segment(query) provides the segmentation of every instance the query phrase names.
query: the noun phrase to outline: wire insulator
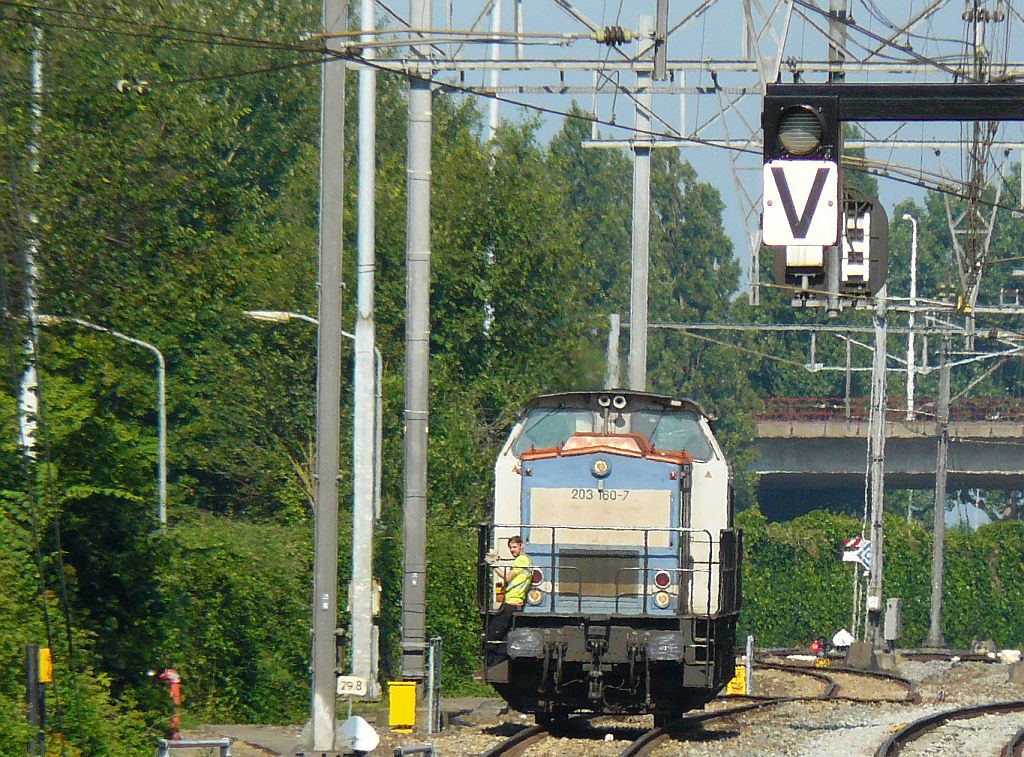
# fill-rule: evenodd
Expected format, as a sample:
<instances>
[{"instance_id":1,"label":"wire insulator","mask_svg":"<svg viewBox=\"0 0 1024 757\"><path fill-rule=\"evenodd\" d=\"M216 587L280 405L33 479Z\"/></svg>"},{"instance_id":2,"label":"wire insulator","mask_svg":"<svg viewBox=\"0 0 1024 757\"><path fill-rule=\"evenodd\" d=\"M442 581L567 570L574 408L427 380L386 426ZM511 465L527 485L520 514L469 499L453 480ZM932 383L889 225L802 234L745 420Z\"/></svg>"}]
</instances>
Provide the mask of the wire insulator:
<instances>
[{"instance_id":1,"label":"wire insulator","mask_svg":"<svg viewBox=\"0 0 1024 757\"><path fill-rule=\"evenodd\" d=\"M633 36L631 30L618 26L607 26L602 29L598 30L595 36L597 41L611 47L611 46L623 44L632 40Z\"/></svg>"}]
</instances>

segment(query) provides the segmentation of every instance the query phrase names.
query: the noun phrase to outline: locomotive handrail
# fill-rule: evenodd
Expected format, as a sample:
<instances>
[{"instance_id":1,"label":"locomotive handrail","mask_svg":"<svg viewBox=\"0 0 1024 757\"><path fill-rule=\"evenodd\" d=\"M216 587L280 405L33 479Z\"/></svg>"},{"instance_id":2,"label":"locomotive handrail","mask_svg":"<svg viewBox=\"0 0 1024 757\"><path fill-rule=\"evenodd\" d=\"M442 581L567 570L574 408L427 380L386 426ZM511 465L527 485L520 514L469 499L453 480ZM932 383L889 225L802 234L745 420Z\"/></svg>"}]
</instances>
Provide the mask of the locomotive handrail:
<instances>
[{"instance_id":1,"label":"locomotive handrail","mask_svg":"<svg viewBox=\"0 0 1024 757\"><path fill-rule=\"evenodd\" d=\"M676 586L676 612L680 614L696 614L708 617L734 604L737 588L732 585L736 579L735 537L725 538L726 533L733 534L732 529L723 529L718 540L708 528L538 524L534 523L495 523L486 527L490 536L498 529L513 530L526 536L527 547L533 546L534 568L550 572L550 591L545 590L544 601L531 606L554 612L558 609L558 598L575 597L575 611L582 614L584 598L596 599L584 591L585 580L582 566L564 564L564 555L560 549L592 546L587 543L574 543L564 541L565 532L584 532L643 533L643 544L601 544L611 551L641 549L642 566L619 567L614 574L613 603L615 613L622 611L622 601L635 598L641 601L640 614L649 615L648 601L652 594L648 577L653 571L667 570L681 577ZM666 551L687 552L688 565L651 568L650 561L652 554ZM630 573L638 574L642 579L642 589L635 592L625 591L623 576ZM663 546L650 546L650 536L654 533L669 534L669 543ZM730 586L727 591L722 586L714 593L715 567ZM695 591L697 574L703 575L703 594ZM701 547L697 552L707 551L704 557L693 557L694 547ZM545 538L529 538L529 534L546 531ZM707 602L702 609L698 609L697 597ZM670 546L672 534L678 538L675 547ZM722 549L728 541L733 549ZM480 608L486 610L489 606L489 600ZM717 599L718 608L713 609Z\"/></svg>"}]
</instances>

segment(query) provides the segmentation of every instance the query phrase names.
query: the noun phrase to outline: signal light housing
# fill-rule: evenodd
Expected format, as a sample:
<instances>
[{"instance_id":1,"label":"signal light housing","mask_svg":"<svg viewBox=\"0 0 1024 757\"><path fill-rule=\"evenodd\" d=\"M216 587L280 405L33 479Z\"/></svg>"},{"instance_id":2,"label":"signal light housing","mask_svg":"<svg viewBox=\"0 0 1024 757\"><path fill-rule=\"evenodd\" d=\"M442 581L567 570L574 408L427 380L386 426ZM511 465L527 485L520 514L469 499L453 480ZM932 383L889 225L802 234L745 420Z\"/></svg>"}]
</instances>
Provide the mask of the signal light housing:
<instances>
[{"instance_id":1,"label":"signal light housing","mask_svg":"<svg viewBox=\"0 0 1024 757\"><path fill-rule=\"evenodd\" d=\"M824 136L824 125L820 112L810 106L802 105L786 107L779 117L777 137L781 146L794 156L804 156L809 154L820 147Z\"/></svg>"},{"instance_id":2,"label":"signal light housing","mask_svg":"<svg viewBox=\"0 0 1024 757\"><path fill-rule=\"evenodd\" d=\"M669 587L671 583L671 576L667 571L659 570L655 575L653 581L656 587L663 590Z\"/></svg>"},{"instance_id":3,"label":"signal light housing","mask_svg":"<svg viewBox=\"0 0 1024 757\"><path fill-rule=\"evenodd\" d=\"M763 102L762 119L764 162L782 159L828 160L838 162L841 145L841 126L838 97L825 95L784 94L787 85L769 85Z\"/></svg>"}]
</instances>

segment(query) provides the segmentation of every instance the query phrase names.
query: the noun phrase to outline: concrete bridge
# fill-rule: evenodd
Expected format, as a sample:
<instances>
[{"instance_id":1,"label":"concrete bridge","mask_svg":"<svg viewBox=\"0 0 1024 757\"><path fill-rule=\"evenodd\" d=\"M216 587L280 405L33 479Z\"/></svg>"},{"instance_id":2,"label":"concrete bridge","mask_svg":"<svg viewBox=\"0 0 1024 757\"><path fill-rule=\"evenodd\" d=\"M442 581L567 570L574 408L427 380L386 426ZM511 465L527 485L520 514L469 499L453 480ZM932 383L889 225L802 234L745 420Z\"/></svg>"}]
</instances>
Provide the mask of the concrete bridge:
<instances>
[{"instance_id":1,"label":"concrete bridge","mask_svg":"<svg viewBox=\"0 0 1024 757\"><path fill-rule=\"evenodd\" d=\"M868 426L868 402L862 399L847 402L842 398L770 398L756 418L759 458L756 464L762 508L770 518L787 518L824 506L862 503L864 496ZM986 489L1024 490L1024 400L976 399L951 403L950 412L947 490L980 487ZM885 489L934 489L937 439L934 400L923 398L909 421L904 407L887 410L885 458Z\"/></svg>"}]
</instances>

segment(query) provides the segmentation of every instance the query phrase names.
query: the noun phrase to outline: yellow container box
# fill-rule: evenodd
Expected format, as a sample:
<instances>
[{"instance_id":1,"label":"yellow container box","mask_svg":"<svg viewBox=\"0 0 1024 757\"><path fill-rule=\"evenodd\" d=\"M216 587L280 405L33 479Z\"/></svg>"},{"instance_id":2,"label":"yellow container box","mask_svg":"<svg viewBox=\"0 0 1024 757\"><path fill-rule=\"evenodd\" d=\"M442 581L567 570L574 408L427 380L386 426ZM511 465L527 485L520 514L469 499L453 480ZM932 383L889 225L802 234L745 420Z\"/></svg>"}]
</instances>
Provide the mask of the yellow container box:
<instances>
[{"instance_id":1,"label":"yellow container box","mask_svg":"<svg viewBox=\"0 0 1024 757\"><path fill-rule=\"evenodd\" d=\"M737 664L735 667L735 675L727 684L726 689L726 693L730 695L745 695L747 686L746 675L746 669L745 664Z\"/></svg>"},{"instance_id":2,"label":"yellow container box","mask_svg":"<svg viewBox=\"0 0 1024 757\"><path fill-rule=\"evenodd\" d=\"M416 711L416 682L412 681L388 681L389 691L389 727L392 732L405 733L411 733L415 727Z\"/></svg>"}]
</instances>

